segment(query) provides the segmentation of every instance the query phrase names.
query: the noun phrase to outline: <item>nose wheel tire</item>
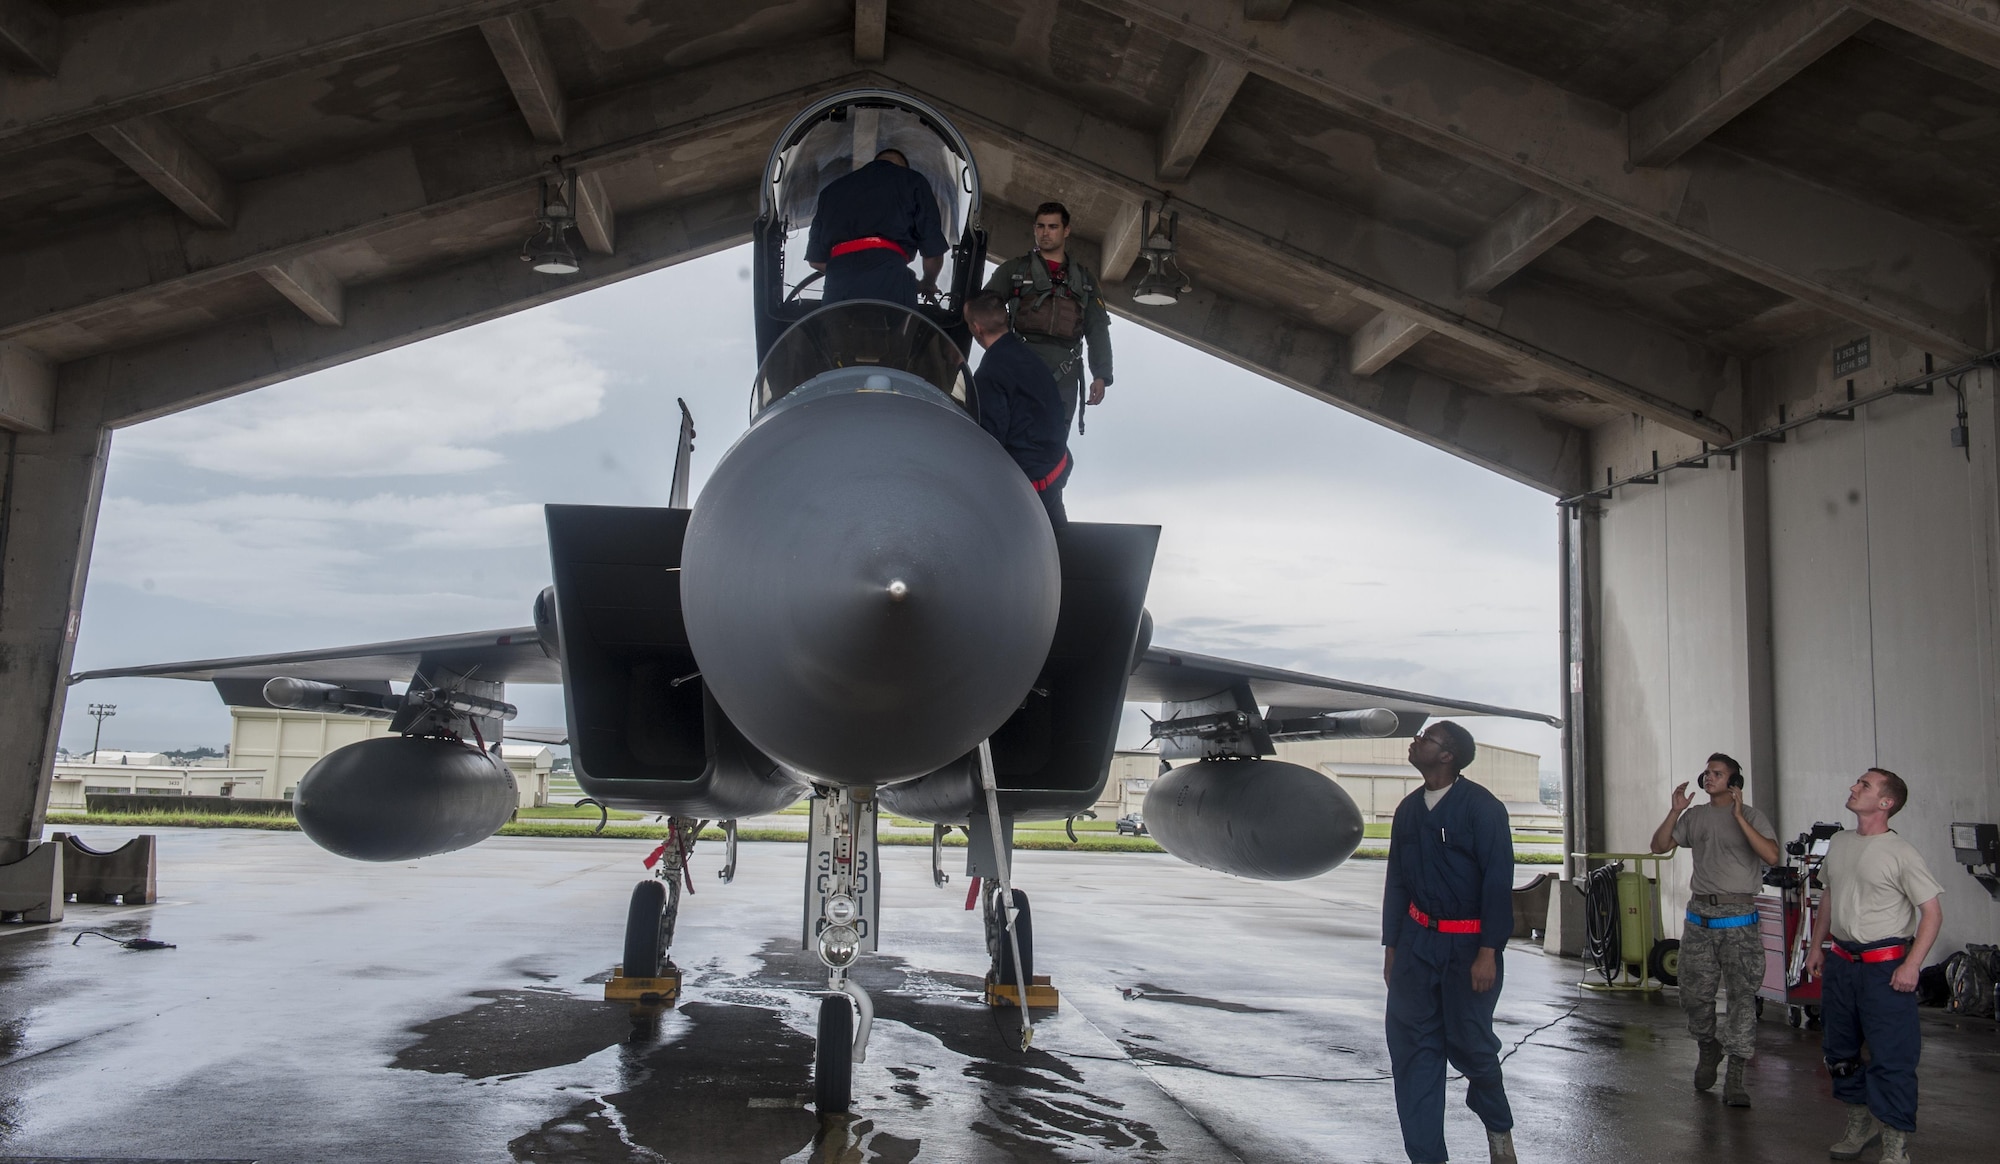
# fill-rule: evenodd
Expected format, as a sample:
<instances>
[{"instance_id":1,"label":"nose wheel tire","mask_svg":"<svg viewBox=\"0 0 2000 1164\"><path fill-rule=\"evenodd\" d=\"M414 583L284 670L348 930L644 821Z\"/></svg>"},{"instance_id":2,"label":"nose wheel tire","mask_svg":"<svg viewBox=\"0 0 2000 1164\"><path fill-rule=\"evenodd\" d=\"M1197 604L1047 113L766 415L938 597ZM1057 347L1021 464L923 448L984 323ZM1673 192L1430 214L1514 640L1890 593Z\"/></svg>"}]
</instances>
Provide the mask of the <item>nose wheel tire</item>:
<instances>
[{"instance_id":1,"label":"nose wheel tire","mask_svg":"<svg viewBox=\"0 0 2000 1164\"><path fill-rule=\"evenodd\" d=\"M666 951L666 887L659 880L647 880L636 884L631 895L624 941L623 972L626 977L653 977L657 975Z\"/></svg>"},{"instance_id":2,"label":"nose wheel tire","mask_svg":"<svg viewBox=\"0 0 2000 1164\"><path fill-rule=\"evenodd\" d=\"M853 1038L853 1006L844 994L821 998L818 1018L814 1076L816 1109L823 1115L849 1113L851 1106L851 1081Z\"/></svg>"}]
</instances>

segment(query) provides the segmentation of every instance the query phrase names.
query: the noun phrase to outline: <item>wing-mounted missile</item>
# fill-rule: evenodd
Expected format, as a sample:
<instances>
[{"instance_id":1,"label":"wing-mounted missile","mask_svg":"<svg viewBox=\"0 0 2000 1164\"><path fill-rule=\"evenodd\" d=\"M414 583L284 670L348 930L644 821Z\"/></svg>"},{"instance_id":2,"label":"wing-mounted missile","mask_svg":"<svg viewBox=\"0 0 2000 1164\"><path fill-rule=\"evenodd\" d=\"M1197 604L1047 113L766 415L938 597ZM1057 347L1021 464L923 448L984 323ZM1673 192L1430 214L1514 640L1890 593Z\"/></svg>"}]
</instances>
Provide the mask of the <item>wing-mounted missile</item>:
<instances>
[{"instance_id":1,"label":"wing-mounted missile","mask_svg":"<svg viewBox=\"0 0 2000 1164\"><path fill-rule=\"evenodd\" d=\"M928 179L946 239L953 240L940 281L941 301L918 308L920 316L953 337L962 350L970 345L959 310L985 277L986 235L980 224L980 179L970 146L944 116L923 101L886 89L850 90L821 100L802 112L780 134L766 163L757 222L753 228L755 320L759 359L765 359L781 335L820 306L819 276L804 261L806 237L822 189L831 181L868 163L883 149L893 148L905 155L910 169Z\"/></svg>"},{"instance_id":2,"label":"wing-mounted missile","mask_svg":"<svg viewBox=\"0 0 2000 1164\"><path fill-rule=\"evenodd\" d=\"M1249 681L1239 680L1217 694L1193 700L1163 702L1160 715L1149 725L1150 738L1159 744L1162 759L1247 759L1273 755L1277 742L1410 736L1420 729L1429 715L1425 711L1401 712L1388 708L1329 710L1275 706L1260 711Z\"/></svg>"}]
</instances>

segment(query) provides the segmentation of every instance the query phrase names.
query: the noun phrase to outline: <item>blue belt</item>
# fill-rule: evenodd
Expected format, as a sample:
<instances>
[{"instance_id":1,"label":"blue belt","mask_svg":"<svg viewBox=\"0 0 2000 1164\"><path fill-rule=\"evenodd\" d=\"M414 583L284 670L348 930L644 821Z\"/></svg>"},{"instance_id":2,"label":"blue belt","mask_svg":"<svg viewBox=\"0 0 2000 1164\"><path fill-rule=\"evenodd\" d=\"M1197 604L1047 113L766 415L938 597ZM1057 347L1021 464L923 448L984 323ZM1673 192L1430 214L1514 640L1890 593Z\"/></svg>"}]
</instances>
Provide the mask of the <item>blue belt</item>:
<instances>
[{"instance_id":1,"label":"blue belt","mask_svg":"<svg viewBox=\"0 0 2000 1164\"><path fill-rule=\"evenodd\" d=\"M1759 914L1755 912L1739 915L1715 918L1705 918L1689 910L1686 916L1688 922L1699 927L1714 929L1738 928L1755 924L1758 920Z\"/></svg>"}]
</instances>

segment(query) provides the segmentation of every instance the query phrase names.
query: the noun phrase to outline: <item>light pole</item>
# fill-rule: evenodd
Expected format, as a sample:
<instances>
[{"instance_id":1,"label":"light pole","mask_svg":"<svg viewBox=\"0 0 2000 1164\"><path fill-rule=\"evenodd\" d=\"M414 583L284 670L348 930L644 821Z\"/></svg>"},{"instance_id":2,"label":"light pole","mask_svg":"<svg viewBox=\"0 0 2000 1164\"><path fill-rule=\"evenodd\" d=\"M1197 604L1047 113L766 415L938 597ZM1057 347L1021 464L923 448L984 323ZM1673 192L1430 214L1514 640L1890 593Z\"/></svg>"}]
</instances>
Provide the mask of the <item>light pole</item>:
<instances>
[{"instance_id":1,"label":"light pole","mask_svg":"<svg viewBox=\"0 0 2000 1164\"><path fill-rule=\"evenodd\" d=\"M98 746L101 742L102 727L105 719L115 716L116 712L116 705L93 703L88 706L88 714L95 718L97 722L93 743L91 763L95 764L98 759Z\"/></svg>"}]
</instances>

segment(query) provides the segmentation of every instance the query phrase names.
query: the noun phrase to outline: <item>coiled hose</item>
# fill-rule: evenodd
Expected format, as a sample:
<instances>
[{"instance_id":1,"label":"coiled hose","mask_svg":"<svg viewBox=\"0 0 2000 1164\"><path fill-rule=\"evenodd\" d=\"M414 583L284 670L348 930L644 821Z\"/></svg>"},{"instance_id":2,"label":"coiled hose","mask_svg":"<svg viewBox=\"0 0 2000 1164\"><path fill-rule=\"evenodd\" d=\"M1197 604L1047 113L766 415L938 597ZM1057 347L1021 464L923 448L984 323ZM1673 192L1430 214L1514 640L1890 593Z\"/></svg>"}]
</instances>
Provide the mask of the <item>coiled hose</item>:
<instances>
[{"instance_id":1,"label":"coiled hose","mask_svg":"<svg viewBox=\"0 0 2000 1164\"><path fill-rule=\"evenodd\" d=\"M1614 862L1592 870L1587 877L1585 887L1586 939L1585 956L1604 978L1606 984L1614 983L1623 971L1617 880L1623 869L1623 864Z\"/></svg>"}]
</instances>

